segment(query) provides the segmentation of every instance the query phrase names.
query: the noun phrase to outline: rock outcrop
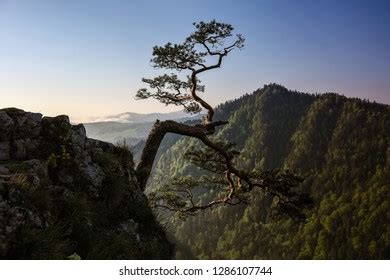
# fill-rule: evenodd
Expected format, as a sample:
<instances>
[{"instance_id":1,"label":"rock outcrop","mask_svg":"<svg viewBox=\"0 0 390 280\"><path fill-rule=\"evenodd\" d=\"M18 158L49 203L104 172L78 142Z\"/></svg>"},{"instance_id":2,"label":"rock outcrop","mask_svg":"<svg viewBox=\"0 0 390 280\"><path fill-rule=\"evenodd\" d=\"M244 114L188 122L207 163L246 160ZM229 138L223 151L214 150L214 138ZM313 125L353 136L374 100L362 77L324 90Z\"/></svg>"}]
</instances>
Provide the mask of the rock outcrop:
<instances>
[{"instance_id":1,"label":"rock outcrop","mask_svg":"<svg viewBox=\"0 0 390 280\"><path fill-rule=\"evenodd\" d=\"M37 113L30 113L14 108L0 109L0 259L29 259L33 258L48 259L56 258L63 259L75 253L83 259L159 259L170 258L172 253L172 245L168 242L161 226L156 222L145 197L138 186L133 167L132 153L125 147L120 147L107 143L87 138L83 125L71 125L67 116L45 117Z\"/></svg>"}]
</instances>

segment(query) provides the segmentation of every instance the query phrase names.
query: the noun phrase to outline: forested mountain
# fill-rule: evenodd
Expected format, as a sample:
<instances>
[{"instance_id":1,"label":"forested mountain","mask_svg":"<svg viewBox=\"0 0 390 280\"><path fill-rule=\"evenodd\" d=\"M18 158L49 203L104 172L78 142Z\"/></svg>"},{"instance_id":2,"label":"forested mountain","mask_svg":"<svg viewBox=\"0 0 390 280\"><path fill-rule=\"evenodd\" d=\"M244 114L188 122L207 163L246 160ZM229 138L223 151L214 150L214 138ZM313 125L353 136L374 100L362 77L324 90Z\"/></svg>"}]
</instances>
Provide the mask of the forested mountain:
<instances>
[{"instance_id":1,"label":"forested mountain","mask_svg":"<svg viewBox=\"0 0 390 280\"><path fill-rule=\"evenodd\" d=\"M258 192L254 192L248 205L219 207L189 218L185 221L179 220L168 221L166 213L158 214L164 219L177 246L177 258L224 259L388 259L390 255L390 150L389 146L390 132L390 106L342 96L333 93L317 95L306 94L288 90L282 86L271 84L251 94L218 106L215 119L228 119L229 123L218 132L217 137L225 138L235 143L241 152L238 162L243 168L252 169L256 166L265 169L289 169L303 176L302 190L309 191L314 198L315 204L304 223L297 223L286 217L274 216L272 209L272 201ZM170 135L165 139L163 147L160 151L153 175L149 182L149 190L168 182L173 176L186 175L201 176L201 171L186 162L183 157L184 152L189 146L196 145L198 140ZM214 190L202 190L199 194L202 199L215 195Z\"/></svg>"}]
</instances>

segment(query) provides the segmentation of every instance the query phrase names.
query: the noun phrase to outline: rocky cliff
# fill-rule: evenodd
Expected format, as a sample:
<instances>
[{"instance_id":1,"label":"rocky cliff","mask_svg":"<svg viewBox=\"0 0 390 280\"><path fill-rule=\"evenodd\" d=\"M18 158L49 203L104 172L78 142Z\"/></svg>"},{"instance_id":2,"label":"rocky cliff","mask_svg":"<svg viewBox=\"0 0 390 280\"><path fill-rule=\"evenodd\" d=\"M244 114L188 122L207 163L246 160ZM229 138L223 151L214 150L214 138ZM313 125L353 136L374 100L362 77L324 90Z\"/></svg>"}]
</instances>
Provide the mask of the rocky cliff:
<instances>
[{"instance_id":1,"label":"rocky cliff","mask_svg":"<svg viewBox=\"0 0 390 280\"><path fill-rule=\"evenodd\" d=\"M71 125L67 116L45 117L37 113L30 113L14 108L0 109L0 259L64 259L75 253L83 259L163 259L172 257L172 245L168 242L161 226L156 222L143 193L139 190L134 172L131 152L126 148L87 138L83 125Z\"/></svg>"}]
</instances>

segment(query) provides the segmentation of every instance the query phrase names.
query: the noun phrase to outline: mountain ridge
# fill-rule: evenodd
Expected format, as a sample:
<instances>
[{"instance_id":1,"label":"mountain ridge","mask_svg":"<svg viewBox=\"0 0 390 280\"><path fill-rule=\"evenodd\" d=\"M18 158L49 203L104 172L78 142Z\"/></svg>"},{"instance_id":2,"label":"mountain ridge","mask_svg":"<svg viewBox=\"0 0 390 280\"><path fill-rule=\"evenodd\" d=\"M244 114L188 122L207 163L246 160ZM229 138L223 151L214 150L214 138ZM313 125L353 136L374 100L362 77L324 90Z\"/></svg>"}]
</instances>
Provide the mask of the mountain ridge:
<instances>
[{"instance_id":1,"label":"mountain ridge","mask_svg":"<svg viewBox=\"0 0 390 280\"><path fill-rule=\"evenodd\" d=\"M145 139L147 136L154 123L157 119L161 121L171 119L180 122L190 121L201 117L203 114L191 115L180 111L172 113L157 113L145 114L129 113L132 114L136 114L138 118L134 118L131 122L103 121L86 123L82 123L86 129L88 137L112 143L125 142L132 146Z\"/></svg>"},{"instance_id":2,"label":"mountain ridge","mask_svg":"<svg viewBox=\"0 0 390 280\"><path fill-rule=\"evenodd\" d=\"M281 85L269 84L251 94L218 106L216 110L216 118L228 119L230 123L218 131L217 136L235 142L241 154L236 163L242 168L252 169L256 166L263 169L286 168L297 172L306 178L300 188L311 193L317 202L306 223L299 225L284 217L276 219L272 217L272 201L260 192L255 192L249 206L225 207L190 218L185 222L175 221L170 232L179 248L177 258L222 259L355 259L389 258L390 254L390 233L387 227L390 209L387 191L390 186L390 106L356 98L349 98L334 93L322 94L309 94L290 91ZM198 145L198 141L190 138L179 137L159 155L149 187L153 189L159 185L167 184L172 176L189 175L199 176L203 174L184 160L182 151L191 146ZM205 201L213 194L203 190L198 193Z\"/></svg>"},{"instance_id":3,"label":"mountain ridge","mask_svg":"<svg viewBox=\"0 0 390 280\"><path fill-rule=\"evenodd\" d=\"M157 119L162 121L172 119L188 119L197 118L199 114L192 116L185 112L181 110L182 111L178 111L165 113L156 112L152 113L144 113L126 112L102 117L98 117L89 122L84 123L95 123L108 122L131 123L138 123L153 122Z\"/></svg>"}]
</instances>

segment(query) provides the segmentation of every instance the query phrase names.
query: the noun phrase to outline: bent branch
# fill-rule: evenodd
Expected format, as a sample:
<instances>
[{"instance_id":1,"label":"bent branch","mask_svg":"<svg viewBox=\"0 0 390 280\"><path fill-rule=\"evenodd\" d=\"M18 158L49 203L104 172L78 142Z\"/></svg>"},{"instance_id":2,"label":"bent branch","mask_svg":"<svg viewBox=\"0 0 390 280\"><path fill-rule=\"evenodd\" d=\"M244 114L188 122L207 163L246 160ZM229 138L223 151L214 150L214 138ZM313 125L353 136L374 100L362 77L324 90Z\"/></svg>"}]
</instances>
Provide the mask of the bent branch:
<instances>
[{"instance_id":1,"label":"bent branch","mask_svg":"<svg viewBox=\"0 0 390 280\"><path fill-rule=\"evenodd\" d=\"M142 152L141 159L136 169L137 177L140 184L141 190L144 191L146 186L147 181L150 175L155 157L162 140L167 133L173 133L185 136L194 137L199 139L207 145L206 143L213 143L206 137L214 132L216 127L229 123L225 121L220 121L213 123L209 123L205 125L200 124L193 126L188 125L169 120L161 122L157 121L152 128L146 141L145 146Z\"/></svg>"}]
</instances>

